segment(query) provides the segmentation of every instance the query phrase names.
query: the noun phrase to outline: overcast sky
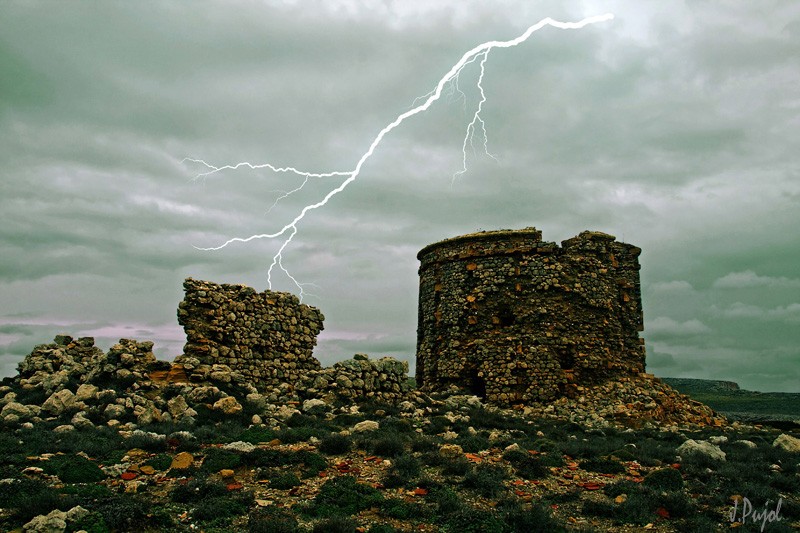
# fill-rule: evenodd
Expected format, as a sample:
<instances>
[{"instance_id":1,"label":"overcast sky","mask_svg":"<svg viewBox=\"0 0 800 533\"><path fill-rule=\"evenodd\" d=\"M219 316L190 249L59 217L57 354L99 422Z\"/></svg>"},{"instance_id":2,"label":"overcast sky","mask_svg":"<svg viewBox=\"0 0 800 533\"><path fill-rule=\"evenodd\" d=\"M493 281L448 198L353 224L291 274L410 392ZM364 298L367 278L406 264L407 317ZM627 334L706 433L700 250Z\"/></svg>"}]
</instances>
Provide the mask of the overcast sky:
<instances>
[{"instance_id":1,"label":"overcast sky","mask_svg":"<svg viewBox=\"0 0 800 533\"><path fill-rule=\"evenodd\" d=\"M361 351L415 360L418 250L433 241L478 230L535 226L556 243L591 228L640 246L648 371L657 375L733 380L752 390L800 392L800 10L798 2L568 2L368 1L3 2L0 8L0 373L11 376L24 355L59 332L95 336L103 350L122 337L154 341L159 358L170 359L180 353L185 339L175 317L185 276L267 289L267 269L282 241L237 242L219 251L199 251L232 238L277 231L344 178L314 179L304 191L269 208L278 197L303 182L298 176L242 169L191 180L203 168L182 159L199 158L217 166L245 161L320 172L352 170L380 130L428 93L465 52L486 41L513 39L545 16L568 22L609 12L616 18L578 30L544 28L518 47L492 50L485 63L483 117L493 158L468 150L468 172L452 180L461 165L465 130L479 101L477 61L466 68L454 86L425 113L411 117L385 137L354 182L322 208L308 213L283 255L285 268L313 294L304 298L327 316L316 353L325 366ZM272 289L297 291L289 278L276 270Z\"/></svg>"}]
</instances>

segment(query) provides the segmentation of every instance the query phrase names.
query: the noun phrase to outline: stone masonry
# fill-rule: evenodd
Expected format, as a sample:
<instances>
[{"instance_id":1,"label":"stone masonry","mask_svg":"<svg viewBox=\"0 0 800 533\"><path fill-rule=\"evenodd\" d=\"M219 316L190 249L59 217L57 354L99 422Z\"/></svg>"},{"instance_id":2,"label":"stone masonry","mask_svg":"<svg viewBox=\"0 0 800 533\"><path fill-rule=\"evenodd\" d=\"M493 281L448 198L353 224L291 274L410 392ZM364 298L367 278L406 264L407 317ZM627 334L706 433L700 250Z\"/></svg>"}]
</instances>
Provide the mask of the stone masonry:
<instances>
[{"instance_id":1,"label":"stone masonry","mask_svg":"<svg viewBox=\"0 0 800 533\"><path fill-rule=\"evenodd\" d=\"M197 359L203 365L224 365L241 374L260 389L298 381L311 371L320 370L320 363L312 354L318 333L322 330L324 317L318 309L301 303L297 297L290 293L267 291L260 293L253 288L242 285L219 284L187 278L184 283L185 297L178 308L178 321L184 328L187 338L183 355L176 359L176 363Z\"/></svg>"},{"instance_id":2,"label":"stone masonry","mask_svg":"<svg viewBox=\"0 0 800 533\"><path fill-rule=\"evenodd\" d=\"M416 378L418 387L426 391L443 390L452 384L468 390L498 404L541 402L575 394L584 387L613 378L635 377L644 372L645 356L643 341L638 334L643 328L639 278L638 247L616 241L612 235L586 231L558 245L542 241L540 230L528 229L491 231L451 238L425 247L418 253L420 282Z\"/></svg>"}]
</instances>

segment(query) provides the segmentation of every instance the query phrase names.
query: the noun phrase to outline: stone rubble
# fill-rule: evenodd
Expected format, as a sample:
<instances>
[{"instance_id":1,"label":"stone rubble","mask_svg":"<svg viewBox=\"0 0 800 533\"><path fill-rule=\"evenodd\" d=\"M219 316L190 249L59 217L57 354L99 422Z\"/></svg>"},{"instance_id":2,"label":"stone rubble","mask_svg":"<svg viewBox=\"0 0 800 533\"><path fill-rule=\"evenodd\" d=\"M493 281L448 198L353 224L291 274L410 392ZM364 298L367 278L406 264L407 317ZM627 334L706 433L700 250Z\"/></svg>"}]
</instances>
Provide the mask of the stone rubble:
<instances>
[{"instance_id":1,"label":"stone rubble","mask_svg":"<svg viewBox=\"0 0 800 533\"><path fill-rule=\"evenodd\" d=\"M422 417L426 405L439 400L452 408L453 421L460 419L459 409L482 407L520 414L529 418L544 417L602 427L610 424L627 426L724 425L726 421L707 407L680 394L649 374L627 373L588 385L573 382L570 394L545 402L493 402L491 396L477 397L468 382L456 380L436 391L413 390L408 379L408 363L388 357L372 357L361 353L324 369L310 353L322 328L322 314L289 295L267 291L260 293L241 285L222 285L189 279L185 281L186 295L178 315L187 332L186 352L171 363L155 359L152 342L122 339L104 354L89 336L76 339L61 333L50 343L37 346L18 366L18 375L0 384L0 423L8 427L31 427L47 419L60 431L74 431L105 425L127 436L136 434L137 428L164 421L192 426L200 416L241 417L248 422L272 427L299 413L319 413L369 400L397 405L404 416Z\"/></svg>"}]
</instances>

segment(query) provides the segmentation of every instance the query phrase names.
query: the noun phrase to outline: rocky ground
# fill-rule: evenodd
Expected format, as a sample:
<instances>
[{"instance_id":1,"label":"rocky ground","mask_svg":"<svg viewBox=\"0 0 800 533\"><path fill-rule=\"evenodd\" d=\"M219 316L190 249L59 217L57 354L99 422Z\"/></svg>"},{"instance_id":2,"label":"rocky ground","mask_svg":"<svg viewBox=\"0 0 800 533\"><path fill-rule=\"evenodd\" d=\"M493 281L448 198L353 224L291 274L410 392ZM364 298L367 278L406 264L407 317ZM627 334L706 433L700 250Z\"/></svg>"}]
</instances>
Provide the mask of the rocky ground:
<instances>
[{"instance_id":1,"label":"rocky ground","mask_svg":"<svg viewBox=\"0 0 800 533\"><path fill-rule=\"evenodd\" d=\"M429 396L409 387L403 362L360 355L295 382L260 391L224 365L203 365L184 358L179 366L154 360L151 343L123 340L104 354L91 340L58 336L53 343L39 346L20 364L19 375L0 384L0 529L26 531L458 531L711 531L736 526L750 531L762 528L750 516L731 523L730 512L749 502L757 511L775 511L763 531L790 531L800 526L800 435L736 423L731 424L705 406L678 394L652 376L642 375L583 389L548 405L498 409L456 389Z\"/></svg>"}]
</instances>

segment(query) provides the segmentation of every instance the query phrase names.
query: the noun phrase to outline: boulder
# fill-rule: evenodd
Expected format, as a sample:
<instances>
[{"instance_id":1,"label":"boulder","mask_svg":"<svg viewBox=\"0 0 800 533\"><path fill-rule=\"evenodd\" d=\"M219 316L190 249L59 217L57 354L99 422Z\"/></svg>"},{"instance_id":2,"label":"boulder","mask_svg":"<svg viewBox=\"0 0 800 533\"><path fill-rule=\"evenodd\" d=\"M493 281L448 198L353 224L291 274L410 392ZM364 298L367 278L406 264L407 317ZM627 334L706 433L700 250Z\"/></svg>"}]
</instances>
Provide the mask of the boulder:
<instances>
[{"instance_id":1,"label":"boulder","mask_svg":"<svg viewBox=\"0 0 800 533\"><path fill-rule=\"evenodd\" d=\"M352 431L357 432L373 431L379 429L379 423L375 421L369 420L364 420L366 421L359 422L353 426Z\"/></svg>"},{"instance_id":2,"label":"boulder","mask_svg":"<svg viewBox=\"0 0 800 533\"><path fill-rule=\"evenodd\" d=\"M233 415L237 414L241 412L243 408L236 399L236 398L232 396L227 396L229 397L222 398L218 400L214 403L212 408L221 412L227 415Z\"/></svg>"},{"instance_id":3,"label":"boulder","mask_svg":"<svg viewBox=\"0 0 800 533\"><path fill-rule=\"evenodd\" d=\"M800 439L791 436L786 434L780 434L773 442L773 446L783 449L785 451L792 453L800 453Z\"/></svg>"},{"instance_id":4,"label":"boulder","mask_svg":"<svg viewBox=\"0 0 800 533\"><path fill-rule=\"evenodd\" d=\"M170 466L170 470L185 470L191 467L194 461L194 457L190 453L186 452L180 452L174 456L172 462Z\"/></svg>"},{"instance_id":5,"label":"boulder","mask_svg":"<svg viewBox=\"0 0 800 533\"><path fill-rule=\"evenodd\" d=\"M43 404L41 409L55 416L59 416L74 407L76 403L75 395L68 389L63 389L53 393Z\"/></svg>"},{"instance_id":6,"label":"boulder","mask_svg":"<svg viewBox=\"0 0 800 533\"><path fill-rule=\"evenodd\" d=\"M722 462L726 460L726 454L717 446L706 441L697 441L690 439L679 446L676 452L682 456L700 455L705 456L713 460Z\"/></svg>"}]
</instances>

